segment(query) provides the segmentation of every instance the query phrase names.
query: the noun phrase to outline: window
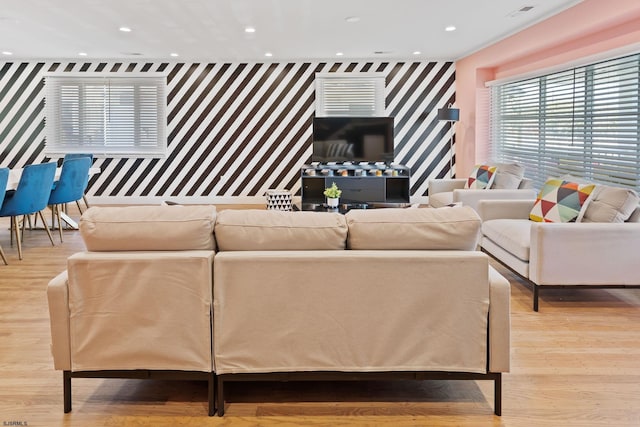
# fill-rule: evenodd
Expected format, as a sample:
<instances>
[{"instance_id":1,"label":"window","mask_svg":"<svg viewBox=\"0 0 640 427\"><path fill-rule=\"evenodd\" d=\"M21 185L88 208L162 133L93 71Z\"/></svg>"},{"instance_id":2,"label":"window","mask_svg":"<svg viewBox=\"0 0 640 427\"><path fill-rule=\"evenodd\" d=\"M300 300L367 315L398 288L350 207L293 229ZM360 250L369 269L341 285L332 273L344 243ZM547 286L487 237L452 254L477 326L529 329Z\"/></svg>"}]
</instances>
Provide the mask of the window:
<instances>
[{"instance_id":1,"label":"window","mask_svg":"<svg viewBox=\"0 0 640 427\"><path fill-rule=\"evenodd\" d=\"M316 73L315 85L316 93L316 117L339 116L375 116L380 117L385 116L385 78L383 73Z\"/></svg>"},{"instance_id":2,"label":"window","mask_svg":"<svg viewBox=\"0 0 640 427\"><path fill-rule=\"evenodd\" d=\"M166 131L166 76L133 76L129 75L89 76L66 73L45 76L46 90L46 154L85 153L115 157L161 157L165 155L167 142Z\"/></svg>"},{"instance_id":3,"label":"window","mask_svg":"<svg viewBox=\"0 0 640 427\"><path fill-rule=\"evenodd\" d=\"M513 161L521 163L527 168L527 175L540 187L547 178L570 174L597 182L613 184L640 190L640 123L639 119L640 75L640 53L530 79L492 87L492 136L493 156L499 161Z\"/></svg>"}]
</instances>

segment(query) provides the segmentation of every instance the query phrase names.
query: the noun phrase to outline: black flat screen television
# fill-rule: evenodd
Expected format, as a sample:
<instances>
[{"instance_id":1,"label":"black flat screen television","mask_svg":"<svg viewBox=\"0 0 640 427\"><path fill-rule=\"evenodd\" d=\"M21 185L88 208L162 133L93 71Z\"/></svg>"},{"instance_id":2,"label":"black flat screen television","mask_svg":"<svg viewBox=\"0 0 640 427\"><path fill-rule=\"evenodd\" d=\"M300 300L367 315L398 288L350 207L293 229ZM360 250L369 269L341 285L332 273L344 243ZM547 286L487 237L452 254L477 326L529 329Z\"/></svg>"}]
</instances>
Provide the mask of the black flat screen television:
<instances>
[{"instance_id":1,"label":"black flat screen television","mask_svg":"<svg viewBox=\"0 0 640 427\"><path fill-rule=\"evenodd\" d=\"M391 163L394 159L394 117L314 117L313 124L313 148L312 161L324 163L331 162L380 162Z\"/></svg>"}]
</instances>

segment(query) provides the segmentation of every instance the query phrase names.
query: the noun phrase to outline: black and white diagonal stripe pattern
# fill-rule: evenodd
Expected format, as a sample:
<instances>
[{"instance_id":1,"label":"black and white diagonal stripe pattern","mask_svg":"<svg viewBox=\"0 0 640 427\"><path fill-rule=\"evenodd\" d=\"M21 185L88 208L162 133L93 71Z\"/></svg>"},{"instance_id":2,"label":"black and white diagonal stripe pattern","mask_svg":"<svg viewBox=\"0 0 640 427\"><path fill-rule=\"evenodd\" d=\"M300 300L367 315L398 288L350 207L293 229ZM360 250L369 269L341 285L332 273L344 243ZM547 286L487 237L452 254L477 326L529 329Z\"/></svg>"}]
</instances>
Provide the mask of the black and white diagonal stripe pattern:
<instances>
[{"instance_id":1,"label":"black and white diagonal stripe pattern","mask_svg":"<svg viewBox=\"0 0 640 427\"><path fill-rule=\"evenodd\" d=\"M0 62L0 167L19 167L44 160L44 72L85 72L89 74L117 72L166 72L168 85L168 155L166 159L98 158L95 164L103 171L91 179L88 195L117 203L132 197L130 203L158 198L228 200L263 195L268 188L286 188L297 194L300 188L300 166L310 161L312 122L314 111L314 77L317 72L355 73L364 72L381 72L385 74L387 115L395 117L395 160L412 168L411 195L426 196L428 179L447 175L449 167L449 144L448 123L437 121L437 109L455 101L455 65L449 62L350 62L336 63L314 62L279 63L133 63L116 61L87 63L49 62Z\"/></svg>"}]
</instances>

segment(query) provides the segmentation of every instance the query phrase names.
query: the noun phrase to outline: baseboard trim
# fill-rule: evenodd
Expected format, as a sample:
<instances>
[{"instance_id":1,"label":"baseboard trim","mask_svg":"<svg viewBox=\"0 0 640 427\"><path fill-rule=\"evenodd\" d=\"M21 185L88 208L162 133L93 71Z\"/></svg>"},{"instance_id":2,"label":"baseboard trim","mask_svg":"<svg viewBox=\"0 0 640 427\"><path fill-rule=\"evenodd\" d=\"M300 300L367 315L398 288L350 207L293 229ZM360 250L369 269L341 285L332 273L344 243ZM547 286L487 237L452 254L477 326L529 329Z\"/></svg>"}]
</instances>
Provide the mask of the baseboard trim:
<instances>
[{"instance_id":1,"label":"baseboard trim","mask_svg":"<svg viewBox=\"0 0 640 427\"><path fill-rule=\"evenodd\" d=\"M180 196L176 197L168 196L87 196L90 205L159 205L166 201L182 204L247 204L266 205L266 196ZM418 203L423 204L428 204L428 196L412 196L410 199L412 204ZM293 203L299 205L300 201L300 196L293 196Z\"/></svg>"},{"instance_id":2,"label":"baseboard trim","mask_svg":"<svg viewBox=\"0 0 640 427\"><path fill-rule=\"evenodd\" d=\"M159 205L166 201L182 204L241 204L264 204L266 207L266 198L263 196L216 196L205 197L193 196L195 197L183 196L176 197L168 196L131 196L127 197L123 196L88 196L89 205ZM295 203L296 197L293 198Z\"/></svg>"}]
</instances>

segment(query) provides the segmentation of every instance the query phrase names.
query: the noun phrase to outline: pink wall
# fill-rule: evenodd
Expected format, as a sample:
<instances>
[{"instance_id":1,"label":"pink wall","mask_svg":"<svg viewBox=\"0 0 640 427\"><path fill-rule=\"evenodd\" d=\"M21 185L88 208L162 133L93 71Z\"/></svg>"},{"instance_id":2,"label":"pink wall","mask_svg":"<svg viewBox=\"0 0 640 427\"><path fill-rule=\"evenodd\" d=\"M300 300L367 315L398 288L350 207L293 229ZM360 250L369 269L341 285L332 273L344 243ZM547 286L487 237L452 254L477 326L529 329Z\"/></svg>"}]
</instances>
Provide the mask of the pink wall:
<instances>
[{"instance_id":1,"label":"pink wall","mask_svg":"<svg viewBox=\"0 0 640 427\"><path fill-rule=\"evenodd\" d=\"M460 111L460 120L456 125L456 168L458 177L468 176L476 160L484 160L485 153L476 151L486 146L483 132L476 133L476 89L485 87L485 82L524 74L572 62L587 57L625 48L640 51L640 0L583 0L582 2L565 11L456 62L456 103Z\"/></svg>"}]
</instances>

